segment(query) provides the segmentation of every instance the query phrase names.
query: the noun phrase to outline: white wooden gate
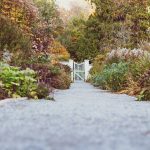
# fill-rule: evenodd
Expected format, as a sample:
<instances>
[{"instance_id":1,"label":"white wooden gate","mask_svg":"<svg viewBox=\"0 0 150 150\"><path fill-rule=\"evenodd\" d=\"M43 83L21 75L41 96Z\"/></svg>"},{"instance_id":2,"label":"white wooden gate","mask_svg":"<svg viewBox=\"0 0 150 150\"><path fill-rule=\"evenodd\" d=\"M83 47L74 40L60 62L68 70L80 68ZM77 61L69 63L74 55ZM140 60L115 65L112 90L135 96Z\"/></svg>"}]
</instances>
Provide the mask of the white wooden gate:
<instances>
[{"instance_id":1,"label":"white wooden gate","mask_svg":"<svg viewBox=\"0 0 150 150\"><path fill-rule=\"evenodd\" d=\"M71 71L71 77L72 81L78 81L76 80L85 81L87 80L89 76L89 72L92 66L91 64L90 66L89 60L85 60L84 62L80 63L78 63L74 61L71 59L67 62L59 62L65 65L68 65L71 69L72 73Z\"/></svg>"},{"instance_id":2,"label":"white wooden gate","mask_svg":"<svg viewBox=\"0 0 150 150\"><path fill-rule=\"evenodd\" d=\"M83 81L85 80L85 66L84 62L82 63L78 63L74 62L74 70L73 68L74 72L74 80L78 80Z\"/></svg>"}]
</instances>

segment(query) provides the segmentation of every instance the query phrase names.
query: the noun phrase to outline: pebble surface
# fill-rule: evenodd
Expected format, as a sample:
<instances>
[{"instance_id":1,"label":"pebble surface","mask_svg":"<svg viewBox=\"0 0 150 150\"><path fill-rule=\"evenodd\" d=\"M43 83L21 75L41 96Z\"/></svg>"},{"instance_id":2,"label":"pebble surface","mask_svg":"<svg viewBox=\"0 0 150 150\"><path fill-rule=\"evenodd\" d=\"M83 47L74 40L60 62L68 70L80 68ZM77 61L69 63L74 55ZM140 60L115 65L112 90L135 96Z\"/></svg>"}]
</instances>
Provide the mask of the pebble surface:
<instances>
[{"instance_id":1,"label":"pebble surface","mask_svg":"<svg viewBox=\"0 0 150 150\"><path fill-rule=\"evenodd\" d=\"M150 150L150 102L139 102L135 101L135 98L124 95L113 94L96 88L87 83L77 82L79 83L73 83L70 89L63 91L59 90L55 92L55 102L51 101L43 101L45 100L37 101L17 100L5 102L0 102L0 150Z\"/></svg>"}]
</instances>

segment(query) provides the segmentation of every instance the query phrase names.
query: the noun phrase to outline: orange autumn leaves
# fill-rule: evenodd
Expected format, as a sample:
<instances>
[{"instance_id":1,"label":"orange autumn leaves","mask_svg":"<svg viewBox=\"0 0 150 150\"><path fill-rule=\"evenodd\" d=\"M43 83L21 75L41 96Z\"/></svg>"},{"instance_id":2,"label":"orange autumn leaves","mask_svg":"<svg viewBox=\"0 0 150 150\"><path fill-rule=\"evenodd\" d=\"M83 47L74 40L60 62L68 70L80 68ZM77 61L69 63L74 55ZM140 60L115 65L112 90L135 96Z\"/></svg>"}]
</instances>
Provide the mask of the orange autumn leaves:
<instances>
[{"instance_id":1,"label":"orange autumn leaves","mask_svg":"<svg viewBox=\"0 0 150 150\"><path fill-rule=\"evenodd\" d=\"M1 5L1 15L2 15L9 18L12 22L16 24L26 33L31 34L31 27L33 23L34 23L37 18L38 11L37 11L36 7L33 6L35 5L33 5L31 0L23 0L25 1L20 0L16 0L10 1L6 0L2 0Z\"/></svg>"},{"instance_id":2,"label":"orange autumn leaves","mask_svg":"<svg viewBox=\"0 0 150 150\"><path fill-rule=\"evenodd\" d=\"M29 51L33 52L33 55L35 55L35 53L48 53L56 58L62 59L65 60L69 58L69 54L65 48L64 46L63 46L53 38L52 32L47 32L50 28L44 19L41 13L42 13L40 9L37 5L33 0L0 0L0 18L4 18L8 19L11 23L13 25L17 28L18 32L21 32L22 35L29 38L30 44L30 49ZM26 48L24 49L20 49L19 51L21 52L26 50ZM50 17L49 20L51 19Z\"/></svg>"},{"instance_id":3,"label":"orange autumn leaves","mask_svg":"<svg viewBox=\"0 0 150 150\"><path fill-rule=\"evenodd\" d=\"M50 46L49 50L51 54L55 59L64 60L68 60L70 56L70 55L64 46L59 42L54 40L52 43L51 48Z\"/></svg>"}]
</instances>

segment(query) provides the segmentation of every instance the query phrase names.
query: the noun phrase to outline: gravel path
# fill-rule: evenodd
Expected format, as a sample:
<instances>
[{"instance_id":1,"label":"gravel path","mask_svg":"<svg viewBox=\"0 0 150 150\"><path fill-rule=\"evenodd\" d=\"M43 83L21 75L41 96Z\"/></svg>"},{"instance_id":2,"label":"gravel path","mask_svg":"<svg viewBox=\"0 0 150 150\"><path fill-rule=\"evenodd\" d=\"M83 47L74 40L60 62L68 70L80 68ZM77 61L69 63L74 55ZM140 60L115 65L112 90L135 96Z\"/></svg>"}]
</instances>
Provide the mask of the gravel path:
<instances>
[{"instance_id":1,"label":"gravel path","mask_svg":"<svg viewBox=\"0 0 150 150\"><path fill-rule=\"evenodd\" d=\"M56 102L48 101L13 101L0 103L0 150L150 150L150 103L146 102L136 102L134 98L124 95L119 95L107 93L98 89L94 88L90 85L86 83L74 83L70 90L61 91L57 91L55 95Z\"/></svg>"}]
</instances>

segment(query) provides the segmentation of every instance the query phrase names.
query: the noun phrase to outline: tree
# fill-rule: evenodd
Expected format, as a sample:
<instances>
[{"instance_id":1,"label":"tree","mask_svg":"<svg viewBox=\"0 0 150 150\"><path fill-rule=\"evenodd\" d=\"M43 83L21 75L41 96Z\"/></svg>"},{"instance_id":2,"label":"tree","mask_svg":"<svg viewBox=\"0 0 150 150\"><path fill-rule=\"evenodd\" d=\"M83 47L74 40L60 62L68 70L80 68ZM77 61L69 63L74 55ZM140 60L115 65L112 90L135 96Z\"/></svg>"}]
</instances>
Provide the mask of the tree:
<instances>
[{"instance_id":1,"label":"tree","mask_svg":"<svg viewBox=\"0 0 150 150\"><path fill-rule=\"evenodd\" d=\"M16 24L20 29L22 29L23 32L27 34L31 34L32 27L36 22L38 15L37 17L38 12L32 1L33 0L13 0L15 1L11 0L1 0L1 15L5 17L10 19L12 23Z\"/></svg>"},{"instance_id":2,"label":"tree","mask_svg":"<svg viewBox=\"0 0 150 150\"><path fill-rule=\"evenodd\" d=\"M0 51L1 55L7 46L7 50L14 53L14 57L15 56L21 57L16 54L22 55L23 56L25 52L28 59L32 56L33 54L42 52L47 53L53 39L53 35L55 34L56 36L56 30L58 27L59 23L57 23L56 27L54 22L59 22L59 17L57 17L57 13L56 6L53 1L39 0L33 0L35 1L29 0L1 0L0 3L0 18L1 22L0 27L1 25L0 32ZM30 55L30 57L27 54L27 50Z\"/></svg>"},{"instance_id":3,"label":"tree","mask_svg":"<svg viewBox=\"0 0 150 150\"><path fill-rule=\"evenodd\" d=\"M36 18L35 11L34 13L33 5L27 1L23 2L19 0L12 1L2 0L1 0L0 4L1 9L0 10L0 21L1 19L0 28L0 52L2 56L3 52L3 51L7 50L14 53L14 57L15 55L17 60L17 58L22 58L26 59L30 53L31 47L32 42L30 40L31 30L32 24ZM27 54L23 57L20 56L22 56L25 54L25 53Z\"/></svg>"},{"instance_id":4,"label":"tree","mask_svg":"<svg viewBox=\"0 0 150 150\"><path fill-rule=\"evenodd\" d=\"M38 7L41 18L45 23L46 25L46 33L44 33L48 35L53 34L54 37L57 37L59 33L62 29L63 27L62 28L63 23L60 17L60 14L58 10L57 5L56 5L54 0L34 0L34 2L36 5Z\"/></svg>"},{"instance_id":5,"label":"tree","mask_svg":"<svg viewBox=\"0 0 150 150\"><path fill-rule=\"evenodd\" d=\"M95 14L90 17L88 21L89 22L87 26L88 28L93 30L92 35L98 39L99 43L97 46L102 51L107 49L108 46L110 50L111 49L117 47L127 47L132 48L137 47L139 43L143 40L149 40L149 37L147 31L150 21L150 16L147 12L148 0L132 0L126 1L124 0L120 1L114 0L116 1L110 0L104 0L106 1L100 0L92 0L92 3L94 3L96 7ZM94 22L91 21L94 20Z\"/></svg>"}]
</instances>

